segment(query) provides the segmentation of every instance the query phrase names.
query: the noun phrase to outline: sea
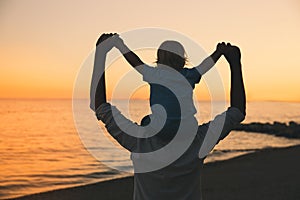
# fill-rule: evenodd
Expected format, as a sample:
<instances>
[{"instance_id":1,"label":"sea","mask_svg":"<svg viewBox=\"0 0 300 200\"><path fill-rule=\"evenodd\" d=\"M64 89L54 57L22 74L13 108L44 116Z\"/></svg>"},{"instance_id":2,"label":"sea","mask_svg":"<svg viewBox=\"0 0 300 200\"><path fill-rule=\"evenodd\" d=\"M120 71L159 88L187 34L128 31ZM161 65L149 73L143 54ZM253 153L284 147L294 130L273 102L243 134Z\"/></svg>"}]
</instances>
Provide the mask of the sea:
<instances>
[{"instance_id":1,"label":"sea","mask_svg":"<svg viewBox=\"0 0 300 200\"><path fill-rule=\"evenodd\" d=\"M102 140L99 140L98 136L103 139L103 135L109 137L102 124L87 117L84 124L80 124L80 119L89 109L89 101L85 99L76 101L68 99L40 99L36 100L24 99L1 99L0 105L0 199L14 198L30 194L88 184L131 175L130 171L132 167L130 162L123 162L129 159L128 154L116 153L118 149L123 152L119 147L112 149L106 147ZM286 147L300 144L300 139L291 139L264 134L239 131L232 131L232 133L217 145L204 162L212 162L229 159L234 157L267 148ZM300 123L300 103L282 102L247 102L247 116L244 123L256 122L271 123L275 121L287 123L293 121ZM128 117L133 121L139 123L141 118L150 112L148 100L131 100L130 102L123 100L112 102ZM216 106L210 102L200 101L197 105L197 117L199 124L209 121L219 112L226 109L227 104L220 106L217 102ZM86 133L101 149L97 156L86 144ZM102 135L95 133L98 129L89 129L97 124Z\"/></svg>"}]
</instances>

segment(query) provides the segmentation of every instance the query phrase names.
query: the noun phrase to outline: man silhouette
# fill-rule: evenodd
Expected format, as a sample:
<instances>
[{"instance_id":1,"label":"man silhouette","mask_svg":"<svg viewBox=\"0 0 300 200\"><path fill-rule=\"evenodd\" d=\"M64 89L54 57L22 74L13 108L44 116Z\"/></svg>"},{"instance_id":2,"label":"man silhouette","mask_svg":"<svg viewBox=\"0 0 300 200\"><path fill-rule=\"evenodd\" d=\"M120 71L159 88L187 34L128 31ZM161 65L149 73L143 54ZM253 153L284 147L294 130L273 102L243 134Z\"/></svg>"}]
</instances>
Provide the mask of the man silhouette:
<instances>
[{"instance_id":1,"label":"man silhouette","mask_svg":"<svg viewBox=\"0 0 300 200\"><path fill-rule=\"evenodd\" d=\"M235 126L245 119L246 100L240 59L241 55L239 48L228 43L224 55L230 66L231 76L230 106L226 111L215 117L212 121L198 126L196 134L188 148L173 162L159 169L142 173L134 171L134 194L133 199L138 200L163 200L170 199L174 200L178 199L197 200L201 199L201 172L206 155L200 155L199 152L207 134L214 134L211 132L218 129L214 127L220 127L220 121L222 121L219 137L216 143L225 138ZM103 73L97 85L95 93L94 101L91 106L95 108L97 119L102 121L110 135L121 145L133 154L136 153L151 152L161 148L167 144L160 140L160 133L152 137L140 138L134 137L129 133L123 130L119 124L126 124L127 127L134 127L127 130L137 130L140 126L134 123L129 120L119 112L117 108L107 103L105 89L105 77ZM104 62L106 54L114 45L104 41L113 35L111 34L104 34L98 39L95 60L94 73L98 72L95 68L104 70ZM142 119L141 127L151 122L148 116ZM132 156L134 170L137 168L138 158ZM148 164L151 164L151 160L147 160Z\"/></svg>"}]
</instances>

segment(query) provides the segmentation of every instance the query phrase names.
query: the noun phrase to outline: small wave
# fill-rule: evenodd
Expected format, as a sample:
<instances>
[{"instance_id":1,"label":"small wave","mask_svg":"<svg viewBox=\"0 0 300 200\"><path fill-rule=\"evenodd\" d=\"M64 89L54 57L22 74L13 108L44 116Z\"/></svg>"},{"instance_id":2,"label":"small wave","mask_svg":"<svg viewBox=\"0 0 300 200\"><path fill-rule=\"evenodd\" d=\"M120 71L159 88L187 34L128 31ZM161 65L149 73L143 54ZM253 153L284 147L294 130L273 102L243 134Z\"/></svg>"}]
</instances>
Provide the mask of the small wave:
<instances>
[{"instance_id":1,"label":"small wave","mask_svg":"<svg viewBox=\"0 0 300 200\"><path fill-rule=\"evenodd\" d=\"M42 180L61 179L59 180L66 179L64 180L81 179L86 179L101 178L105 178L108 176L120 174L116 171L111 170L111 171L93 172L85 174L81 173L83 174L36 174L28 175L29 179L36 179L38 178Z\"/></svg>"},{"instance_id":2,"label":"small wave","mask_svg":"<svg viewBox=\"0 0 300 200\"><path fill-rule=\"evenodd\" d=\"M251 152L263 150L260 148L254 148L252 149L226 149L218 150L214 149L213 152L213 154L222 153L232 153L247 152ZM268 148L272 148L270 147L265 147Z\"/></svg>"}]
</instances>

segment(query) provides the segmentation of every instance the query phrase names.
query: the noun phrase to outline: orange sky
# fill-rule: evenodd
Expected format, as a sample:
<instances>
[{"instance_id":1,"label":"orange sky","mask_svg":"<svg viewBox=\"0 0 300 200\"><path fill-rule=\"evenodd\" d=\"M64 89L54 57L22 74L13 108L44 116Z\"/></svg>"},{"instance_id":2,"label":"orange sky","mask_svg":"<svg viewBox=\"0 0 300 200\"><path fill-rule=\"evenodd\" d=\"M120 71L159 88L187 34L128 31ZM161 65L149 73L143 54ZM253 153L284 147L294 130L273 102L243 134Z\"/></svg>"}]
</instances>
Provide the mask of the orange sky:
<instances>
[{"instance_id":1,"label":"orange sky","mask_svg":"<svg viewBox=\"0 0 300 200\"><path fill-rule=\"evenodd\" d=\"M93 49L98 36L104 32L123 32L144 27L156 27L174 30L189 37L202 46L208 53L213 52L218 41L228 41L239 46L242 51L242 61L248 100L300 101L300 81L299 77L300 71L300 36L300 3L296 0L243 1L231 0L225 2L192 0L182 1L171 0L159 1L88 1L50 1L28 0L24 1L10 0L1 0L0 5L0 67L0 98L71 98L77 72L88 55ZM224 82L225 88L228 94L229 72L226 63L223 58L217 65ZM199 99L207 100L209 97L205 84L201 83L198 87ZM111 74L108 80L108 92L111 93L114 81L119 78ZM148 96L147 88L136 92L136 97ZM153 52L153 57L145 55L144 60L151 63L155 57ZM124 63L124 68L129 67ZM122 93L117 97L122 98Z\"/></svg>"}]
</instances>

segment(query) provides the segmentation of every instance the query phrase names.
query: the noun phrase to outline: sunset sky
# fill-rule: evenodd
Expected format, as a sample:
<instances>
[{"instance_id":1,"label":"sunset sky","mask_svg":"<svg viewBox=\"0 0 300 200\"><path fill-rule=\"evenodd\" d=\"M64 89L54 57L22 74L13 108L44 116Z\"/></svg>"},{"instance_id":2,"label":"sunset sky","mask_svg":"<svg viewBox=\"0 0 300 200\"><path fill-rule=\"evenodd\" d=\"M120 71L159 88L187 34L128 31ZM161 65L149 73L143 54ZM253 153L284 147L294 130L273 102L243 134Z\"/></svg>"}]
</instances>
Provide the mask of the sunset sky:
<instances>
[{"instance_id":1,"label":"sunset sky","mask_svg":"<svg viewBox=\"0 0 300 200\"><path fill-rule=\"evenodd\" d=\"M237 45L241 48L243 69L248 100L300 101L300 2L296 0L271 0L261 1L257 0L247 1L232 0L224 1L177 0L149 1L140 0L118 1L76 1L66 0L62 1L30 0L19 1L15 0L0 0L0 98L72 98L73 85L78 71L84 61L95 46L95 42L102 32L116 32L120 33L140 28L154 27L172 30L187 36L200 45L209 53L213 51L217 43L221 41L227 41ZM221 74L228 94L229 71L224 57L217 66ZM207 100L208 96L204 83L198 87L204 94L199 99ZM136 98L144 98L145 92L137 92ZM119 77L112 77L111 79L107 78L108 84L112 85L113 80ZM155 61L150 57L147 62ZM109 94L112 90L109 85Z\"/></svg>"}]
</instances>

